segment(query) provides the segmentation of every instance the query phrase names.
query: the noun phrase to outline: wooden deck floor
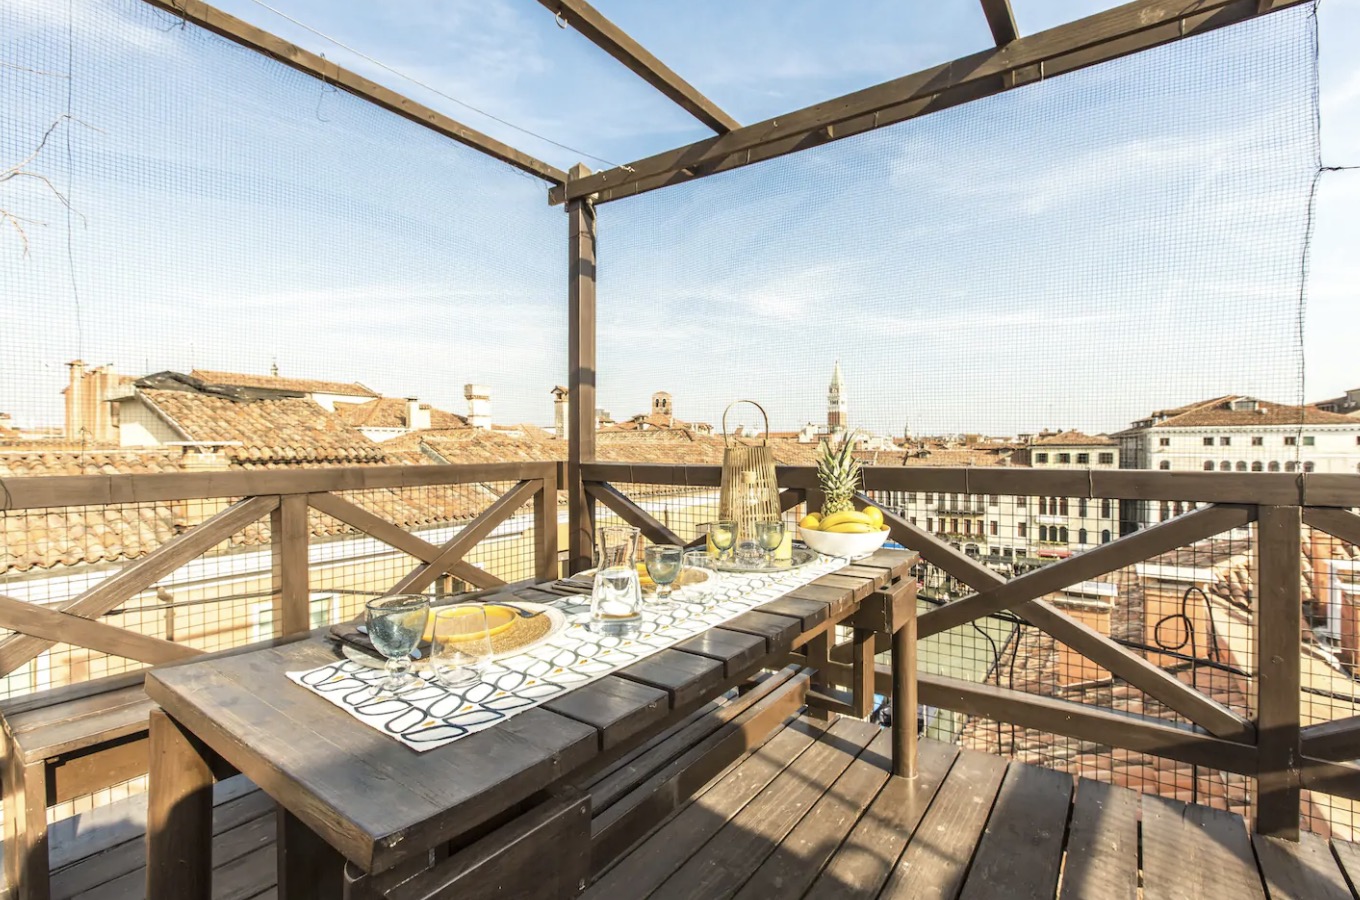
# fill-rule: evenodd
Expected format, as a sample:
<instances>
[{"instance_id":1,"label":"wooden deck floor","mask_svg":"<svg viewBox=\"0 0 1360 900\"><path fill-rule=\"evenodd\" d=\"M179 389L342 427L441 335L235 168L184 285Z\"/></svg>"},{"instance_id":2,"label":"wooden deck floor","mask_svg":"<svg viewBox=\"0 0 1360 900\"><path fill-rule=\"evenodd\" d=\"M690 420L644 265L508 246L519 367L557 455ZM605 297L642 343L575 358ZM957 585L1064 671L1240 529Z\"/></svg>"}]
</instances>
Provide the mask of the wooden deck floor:
<instances>
[{"instance_id":1,"label":"wooden deck floor","mask_svg":"<svg viewBox=\"0 0 1360 900\"><path fill-rule=\"evenodd\" d=\"M587 898L807 898L888 897L939 898L1136 898L1146 898L1322 900L1360 897L1352 887L1360 876L1360 847L1306 835L1299 845L1252 837L1239 817L1212 809L1151 797L931 741L922 743L922 774L913 782L888 778L888 732L845 718L832 726L799 717L754 753L709 783L686 805L602 874L586 893ZM144 852L136 802L75 828L57 826L53 834L53 897L143 898ZM239 777L217 787L214 897L241 900L275 897L273 803Z\"/></svg>"}]
</instances>

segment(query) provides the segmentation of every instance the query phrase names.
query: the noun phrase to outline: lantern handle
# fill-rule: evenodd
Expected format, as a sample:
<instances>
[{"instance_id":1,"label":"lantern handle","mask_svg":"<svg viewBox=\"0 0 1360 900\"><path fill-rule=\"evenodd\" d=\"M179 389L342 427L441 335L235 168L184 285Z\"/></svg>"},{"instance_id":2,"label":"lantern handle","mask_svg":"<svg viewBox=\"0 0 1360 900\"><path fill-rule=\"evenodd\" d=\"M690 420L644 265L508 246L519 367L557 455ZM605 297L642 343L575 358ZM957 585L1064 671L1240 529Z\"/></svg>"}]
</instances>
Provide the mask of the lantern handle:
<instances>
[{"instance_id":1,"label":"lantern handle","mask_svg":"<svg viewBox=\"0 0 1360 900\"><path fill-rule=\"evenodd\" d=\"M760 446L768 446L769 426L768 415L762 406L757 402L750 400L736 400L729 404L724 411L722 419L722 425L724 441L724 446L731 446L731 442L729 438L727 426L727 416L731 409L738 404L745 403L755 406L761 412L765 425L765 433L763 441Z\"/></svg>"}]
</instances>

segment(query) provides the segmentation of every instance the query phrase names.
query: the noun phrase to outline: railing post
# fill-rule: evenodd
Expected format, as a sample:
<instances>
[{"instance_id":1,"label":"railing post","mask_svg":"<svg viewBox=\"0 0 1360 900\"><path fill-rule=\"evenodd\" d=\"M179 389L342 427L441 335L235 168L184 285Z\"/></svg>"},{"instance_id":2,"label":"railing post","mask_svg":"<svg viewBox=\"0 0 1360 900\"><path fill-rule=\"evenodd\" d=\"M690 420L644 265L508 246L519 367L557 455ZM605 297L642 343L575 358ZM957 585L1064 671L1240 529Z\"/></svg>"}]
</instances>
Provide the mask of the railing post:
<instances>
[{"instance_id":1,"label":"railing post","mask_svg":"<svg viewBox=\"0 0 1360 900\"><path fill-rule=\"evenodd\" d=\"M308 546L309 535L307 494L288 494L280 496L280 504L271 514L272 582L274 619L278 626L276 634L285 636L310 630L310 600Z\"/></svg>"},{"instance_id":2,"label":"railing post","mask_svg":"<svg viewBox=\"0 0 1360 900\"><path fill-rule=\"evenodd\" d=\"M575 572L590 567L593 555L594 506L584 489L581 465L596 460L596 280L595 211L589 199L578 199L567 204L569 223L569 424L567 488L569 501L569 570ZM583 165L577 164L569 172L570 179L584 178L590 171Z\"/></svg>"},{"instance_id":3,"label":"railing post","mask_svg":"<svg viewBox=\"0 0 1360 900\"><path fill-rule=\"evenodd\" d=\"M915 583L911 582L909 589L909 602L896 606L902 619L893 623L898 626L892 635L891 656L893 687L891 703L892 721L892 775L914 779L918 772L918 739L917 724L918 692L917 669L918 662L916 596Z\"/></svg>"},{"instance_id":4,"label":"railing post","mask_svg":"<svg viewBox=\"0 0 1360 900\"><path fill-rule=\"evenodd\" d=\"M560 577L558 558L558 497L557 466L553 464L548 467L544 477L540 483L541 487L534 500L535 532L535 579L542 582L555 580Z\"/></svg>"},{"instance_id":5,"label":"railing post","mask_svg":"<svg viewBox=\"0 0 1360 900\"><path fill-rule=\"evenodd\" d=\"M1257 695L1258 763L1255 830L1260 833L1298 841L1300 818L1300 653L1301 631L1301 509L1297 506L1260 506L1258 520L1255 584L1255 656L1258 674Z\"/></svg>"}]
</instances>

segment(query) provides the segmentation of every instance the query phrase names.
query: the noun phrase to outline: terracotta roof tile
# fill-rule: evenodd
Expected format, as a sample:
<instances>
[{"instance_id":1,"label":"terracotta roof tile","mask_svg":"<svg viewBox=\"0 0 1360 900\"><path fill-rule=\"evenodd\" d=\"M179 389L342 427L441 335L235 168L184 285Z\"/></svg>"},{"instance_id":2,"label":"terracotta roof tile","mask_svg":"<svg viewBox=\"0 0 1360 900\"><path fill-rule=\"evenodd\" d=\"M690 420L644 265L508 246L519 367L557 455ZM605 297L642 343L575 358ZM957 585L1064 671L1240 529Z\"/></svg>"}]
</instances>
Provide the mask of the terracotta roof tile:
<instances>
[{"instance_id":1,"label":"terracotta roof tile","mask_svg":"<svg viewBox=\"0 0 1360 900\"><path fill-rule=\"evenodd\" d=\"M375 428L410 429L407 419L408 402L403 398L378 398L370 401L357 403L335 402L335 413L344 423L357 428ZM431 428L442 429L465 427L467 423L466 418L434 407L428 407Z\"/></svg>"},{"instance_id":2,"label":"terracotta roof tile","mask_svg":"<svg viewBox=\"0 0 1360 900\"><path fill-rule=\"evenodd\" d=\"M1092 436L1076 430L1069 430L1059 433L1041 434L1033 441L1033 445L1054 446L1117 446L1117 441L1105 435L1098 435Z\"/></svg>"},{"instance_id":3,"label":"terracotta roof tile","mask_svg":"<svg viewBox=\"0 0 1360 900\"><path fill-rule=\"evenodd\" d=\"M1257 401L1257 408L1235 410L1230 407L1233 401L1254 399L1243 397L1226 397L1167 413L1170 417L1154 424L1153 428L1254 426L1356 424L1356 418L1341 414L1328 412L1308 406L1294 406Z\"/></svg>"},{"instance_id":4,"label":"terracotta roof tile","mask_svg":"<svg viewBox=\"0 0 1360 900\"><path fill-rule=\"evenodd\" d=\"M321 380L292 378L194 369L189 375L209 384L257 388L273 390L344 395L368 398L379 397L378 393L357 382L346 383Z\"/></svg>"}]
</instances>

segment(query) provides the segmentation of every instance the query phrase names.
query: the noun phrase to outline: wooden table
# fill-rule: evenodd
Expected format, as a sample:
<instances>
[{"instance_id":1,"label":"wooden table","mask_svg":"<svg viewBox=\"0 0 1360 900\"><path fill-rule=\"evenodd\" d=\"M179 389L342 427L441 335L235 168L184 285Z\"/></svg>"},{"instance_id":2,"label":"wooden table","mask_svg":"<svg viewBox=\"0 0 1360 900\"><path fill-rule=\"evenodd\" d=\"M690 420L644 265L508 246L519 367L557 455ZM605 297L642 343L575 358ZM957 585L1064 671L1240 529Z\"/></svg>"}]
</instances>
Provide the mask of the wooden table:
<instances>
[{"instance_id":1,"label":"wooden table","mask_svg":"<svg viewBox=\"0 0 1360 900\"><path fill-rule=\"evenodd\" d=\"M321 629L293 643L152 670L146 678L146 691L159 706L151 715L147 882L149 897L210 898L212 785L215 779L240 770L278 803L279 896L287 898L340 897L344 859L368 873L382 872L473 832L545 789L596 770L764 668L781 665L792 649L822 643L875 590L903 577L915 556L898 550L880 553L547 703L437 749L419 754L286 679L285 673L333 662L336 653ZM540 602L561 599L549 584L512 590L518 598Z\"/></svg>"}]
</instances>

